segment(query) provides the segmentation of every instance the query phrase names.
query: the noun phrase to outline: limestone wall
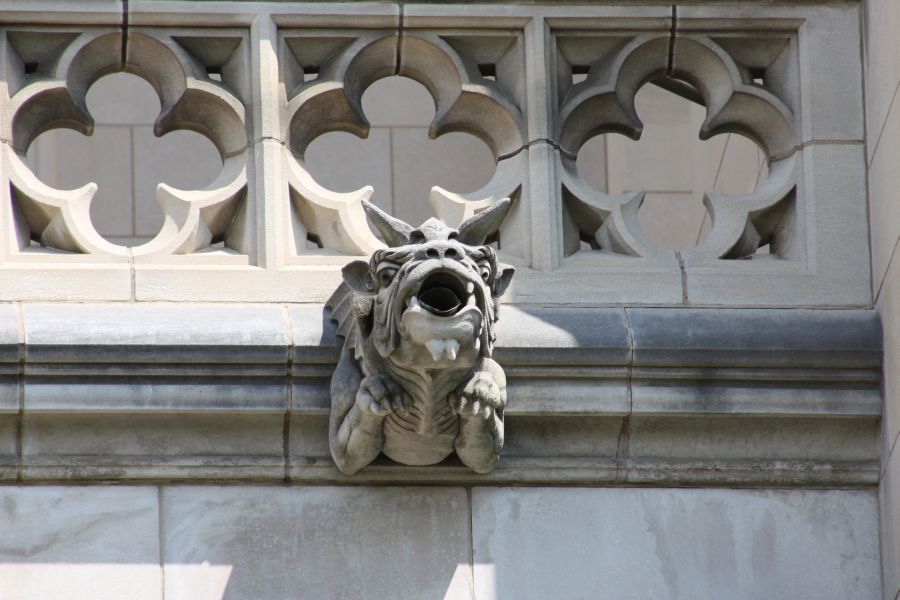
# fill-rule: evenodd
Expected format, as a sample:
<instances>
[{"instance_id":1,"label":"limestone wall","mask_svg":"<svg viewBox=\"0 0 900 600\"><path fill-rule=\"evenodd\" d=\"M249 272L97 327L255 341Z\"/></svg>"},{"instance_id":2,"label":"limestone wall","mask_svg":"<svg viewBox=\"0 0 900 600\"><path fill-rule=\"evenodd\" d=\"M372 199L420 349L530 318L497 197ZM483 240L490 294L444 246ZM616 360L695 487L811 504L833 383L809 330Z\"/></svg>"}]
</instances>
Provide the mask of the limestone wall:
<instances>
[{"instance_id":1,"label":"limestone wall","mask_svg":"<svg viewBox=\"0 0 900 600\"><path fill-rule=\"evenodd\" d=\"M899 9L889 0L596 3L346 3L0 0L0 600L141 599L259 600L369 598L500 600L638 599L897 600L900 596L900 286L896 186L900 131ZM338 284L343 266L381 246L359 203L370 194L377 206L414 224L436 214L452 225L508 195L516 200L495 247L518 271L503 301L494 356L508 375L506 438L499 465L489 474L477 474L453 457L432 466L407 467L381 457L351 477L337 470L328 448L329 382L342 346L324 303Z\"/></svg>"},{"instance_id":2,"label":"limestone wall","mask_svg":"<svg viewBox=\"0 0 900 600\"><path fill-rule=\"evenodd\" d=\"M883 473L880 487L881 535L884 572L884 599L900 598L900 443L900 300L900 186L900 172L896 167L900 152L900 107L895 100L900 83L900 45L895 32L900 19L900 7L895 2L880 0L867 0L864 6L865 57L867 104L867 155L872 251L873 293L884 328L884 371L883 388L884 400L882 465Z\"/></svg>"}]
</instances>

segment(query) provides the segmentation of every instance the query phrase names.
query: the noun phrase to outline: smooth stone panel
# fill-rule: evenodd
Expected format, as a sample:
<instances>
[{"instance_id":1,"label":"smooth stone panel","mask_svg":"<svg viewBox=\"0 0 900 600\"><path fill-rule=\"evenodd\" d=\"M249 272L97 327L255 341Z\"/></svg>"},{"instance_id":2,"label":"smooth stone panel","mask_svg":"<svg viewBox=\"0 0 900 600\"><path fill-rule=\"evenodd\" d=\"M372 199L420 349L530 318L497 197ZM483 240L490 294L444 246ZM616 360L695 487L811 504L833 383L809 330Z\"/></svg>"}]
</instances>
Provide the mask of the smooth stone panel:
<instances>
[{"instance_id":1,"label":"smooth stone panel","mask_svg":"<svg viewBox=\"0 0 900 600\"><path fill-rule=\"evenodd\" d=\"M279 480L284 476L283 415L250 413L152 414L83 412L79 414L34 413L26 411L22 433L23 472L26 480L81 479L222 479Z\"/></svg>"},{"instance_id":2,"label":"smooth stone panel","mask_svg":"<svg viewBox=\"0 0 900 600\"><path fill-rule=\"evenodd\" d=\"M161 596L161 576L159 563L158 494L156 487L30 487L0 487L0 583L0 596L6 600L96 600L101 599L158 600Z\"/></svg>"},{"instance_id":3,"label":"smooth stone panel","mask_svg":"<svg viewBox=\"0 0 900 600\"><path fill-rule=\"evenodd\" d=\"M216 600L358 598L402 598L406 599L469 598L471 587L469 560L469 519L466 492L461 488L275 487L173 487L163 491L163 538L165 562L165 596L167 600L190 600L215 596ZM209 587L222 588L221 578L209 578L184 567L206 565L228 575L223 595L211 596Z\"/></svg>"},{"instance_id":4,"label":"smooth stone panel","mask_svg":"<svg viewBox=\"0 0 900 600\"><path fill-rule=\"evenodd\" d=\"M895 102L888 116L869 167L869 201L870 209L873 288L877 292L887 276L892 257L900 241L900 169L897 169L897 161L900 156L900 102ZM873 137L880 134L876 131L872 133Z\"/></svg>"},{"instance_id":5,"label":"smooth stone panel","mask_svg":"<svg viewBox=\"0 0 900 600\"><path fill-rule=\"evenodd\" d=\"M609 308L547 308L502 306L497 327L496 359L502 364L526 362L546 364L562 364L569 366L588 364L607 365L626 365L628 360L629 345L623 312L619 309Z\"/></svg>"},{"instance_id":6,"label":"smooth stone panel","mask_svg":"<svg viewBox=\"0 0 900 600\"><path fill-rule=\"evenodd\" d=\"M774 310L758 309L720 310L675 308L628 308L627 312L634 339L634 366L720 366L825 367L829 366L877 368L880 363L881 337L879 321L874 311L856 310Z\"/></svg>"},{"instance_id":7,"label":"smooth stone panel","mask_svg":"<svg viewBox=\"0 0 900 600\"><path fill-rule=\"evenodd\" d=\"M882 390L884 401L884 407L882 425L884 443L883 456L887 457L900 435L900 246L898 246L892 265L878 299L877 309L882 321L884 343L883 352Z\"/></svg>"},{"instance_id":8,"label":"smooth stone panel","mask_svg":"<svg viewBox=\"0 0 900 600\"><path fill-rule=\"evenodd\" d=\"M167 305L159 304L31 304L24 307L26 328L27 360L31 362L118 362L122 360L157 362L286 363L288 341L283 308L270 305L240 306L216 304Z\"/></svg>"},{"instance_id":9,"label":"smooth stone panel","mask_svg":"<svg viewBox=\"0 0 900 600\"><path fill-rule=\"evenodd\" d=\"M900 86L900 39L896 34L897 23L900 23L900 4L893 0L868 0L863 3L866 78L865 86L867 131L868 135L868 157L870 161L878 143L878 137L885 124L888 112Z\"/></svg>"},{"instance_id":10,"label":"smooth stone panel","mask_svg":"<svg viewBox=\"0 0 900 600\"><path fill-rule=\"evenodd\" d=\"M883 576L884 598L891 599L900 594L900 450L897 449L900 444L895 443L891 457L885 456L885 468L879 491Z\"/></svg>"},{"instance_id":11,"label":"smooth stone panel","mask_svg":"<svg viewBox=\"0 0 900 600\"><path fill-rule=\"evenodd\" d=\"M475 591L477 600L592 599L608 597L620 600L663 598L670 600L848 600L877 600L880 596L877 510L873 491L822 491L639 489L477 488L472 491Z\"/></svg>"}]
</instances>

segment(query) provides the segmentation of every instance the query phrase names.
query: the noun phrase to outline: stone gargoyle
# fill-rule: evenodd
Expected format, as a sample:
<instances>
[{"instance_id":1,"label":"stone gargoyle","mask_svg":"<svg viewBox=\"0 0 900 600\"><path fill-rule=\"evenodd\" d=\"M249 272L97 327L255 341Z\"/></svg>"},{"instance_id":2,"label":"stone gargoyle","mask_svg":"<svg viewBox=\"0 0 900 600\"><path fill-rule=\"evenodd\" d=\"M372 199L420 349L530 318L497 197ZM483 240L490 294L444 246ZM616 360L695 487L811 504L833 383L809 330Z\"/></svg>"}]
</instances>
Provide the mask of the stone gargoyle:
<instances>
[{"instance_id":1,"label":"stone gargoyle","mask_svg":"<svg viewBox=\"0 0 900 600\"><path fill-rule=\"evenodd\" d=\"M484 243L498 229L512 204L505 198L460 225L458 231L433 218L416 228L390 216L368 202L363 202L368 217L382 234L388 247L374 252L369 261L352 261L343 270L343 282L328 301L339 335L345 339L342 354L331 380L330 449L338 468L348 475L356 472L382 454L408 466L437 464L455 451L463 463L478 473L488 472L496 465L504 438L504 411L506 404L506 384L504 370L491 358L499 299L510 282L514 269L498 262L494 249Z\"/></svg>"}]
</instances>

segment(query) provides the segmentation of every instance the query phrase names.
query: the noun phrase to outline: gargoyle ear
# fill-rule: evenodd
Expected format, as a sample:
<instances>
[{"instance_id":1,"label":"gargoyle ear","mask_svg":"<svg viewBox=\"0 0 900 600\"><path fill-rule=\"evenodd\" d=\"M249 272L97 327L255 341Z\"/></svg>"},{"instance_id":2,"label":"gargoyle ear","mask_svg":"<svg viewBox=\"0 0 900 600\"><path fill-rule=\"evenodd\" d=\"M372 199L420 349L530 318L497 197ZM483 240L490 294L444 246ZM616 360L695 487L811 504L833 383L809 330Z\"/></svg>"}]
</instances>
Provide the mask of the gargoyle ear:
<instances>
[{"instance_id":1,"label":"gargoyle ear","mask_svg":"<svg viewBox=\"0 0 900 600\"><path fill-rule=\"evenodd\" d=\"M367 261L356 260L349 263L342 268L343 281L352 289L356 292L369 295L373 294L374 288L374 282Z\"/></svg>"},{"instance_id":2,"label":"gargoyle ear","mask_svg":"<svg viewBox=\"0 0 900 600\"><path fill-rule=\"evenodd\" d=\"M362 205L369 219L383 236L386 244L390 247L395 247L407 245L409 243L410 235L414 228L410 225L389 215L370 202L363 200Z\"/></svg>"},{"instance_id":3,"label":"gargoyle ear","mask_svg":"<svg viewBox=\"0 0 900 600\"><path fill-rule=\"evenodd\" d=\"M477 246L483 245L488 237L499 229L512 204L511 198L504 198L492 204L486 209L463 222L458 229L458 241L466 245Z\"/></svg>"},{"instance_id":4,"label":"gargoyle ear","mask_svg":"<svg viewBox=\"0 0 900 600\"><path fill-rule=\"evenodd\" d=\"M498 273L493 284L492 295L495 297L499 297L503 295L510 283L514 274L515 270L513 266L502 264L498 264Z\"/></svg>"}]
</instances>

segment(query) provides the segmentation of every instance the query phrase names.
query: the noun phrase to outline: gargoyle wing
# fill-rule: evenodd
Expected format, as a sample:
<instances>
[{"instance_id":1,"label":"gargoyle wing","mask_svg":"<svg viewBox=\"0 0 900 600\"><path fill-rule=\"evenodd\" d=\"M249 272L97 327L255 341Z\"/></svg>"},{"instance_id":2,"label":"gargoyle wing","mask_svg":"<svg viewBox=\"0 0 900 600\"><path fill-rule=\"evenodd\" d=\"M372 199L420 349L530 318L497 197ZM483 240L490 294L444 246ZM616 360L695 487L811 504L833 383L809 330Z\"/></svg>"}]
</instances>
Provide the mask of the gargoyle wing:
<instances>
[{"instance_id":1,"label":"gargoyle wing","mask_svg":"<svg viewBox=\"0 0 900 600\"><path fill-rule=\"evenodd\" d=\"M364 335L361 330L371 310L373 299L371 295L361 294L349 286L346 282L342 282L324 305L331 310L330 321L337 323L337 335L344 338L344 350L352 349L357 360L362 360Z\"/></svg>"}]
</instances>

